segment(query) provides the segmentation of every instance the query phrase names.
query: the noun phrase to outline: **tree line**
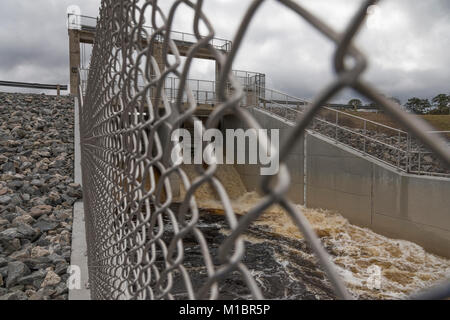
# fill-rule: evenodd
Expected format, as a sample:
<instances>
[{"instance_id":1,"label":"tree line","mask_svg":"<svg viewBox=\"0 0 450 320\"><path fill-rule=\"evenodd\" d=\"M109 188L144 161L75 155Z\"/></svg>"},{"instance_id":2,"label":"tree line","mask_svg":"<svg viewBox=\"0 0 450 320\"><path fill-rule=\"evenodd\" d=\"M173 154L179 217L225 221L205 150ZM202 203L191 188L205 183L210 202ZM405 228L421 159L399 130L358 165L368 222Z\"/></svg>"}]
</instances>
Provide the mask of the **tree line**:
<instances>
[{"instance_id":1,"label":"tree line","mask_svg":"<svg viewBox=\"0 0 450 320\"><path fill-rule=\"evenodd\" d=\"M404 105L405 108L413 113L421 115L429 114L434 115L450 115L450 95L446 94L439 94L430 100L428 99L423 99L415 97L410 98ZM363 105L362 101L358 99L351 99L347 104L351 106L356 110L362 107ZM401 105L401 101L394 97L388 98L396 103ZM368 107L377 108L377 105L374 103L370 103L366 105Z\"/></svg>"}]
</instances>

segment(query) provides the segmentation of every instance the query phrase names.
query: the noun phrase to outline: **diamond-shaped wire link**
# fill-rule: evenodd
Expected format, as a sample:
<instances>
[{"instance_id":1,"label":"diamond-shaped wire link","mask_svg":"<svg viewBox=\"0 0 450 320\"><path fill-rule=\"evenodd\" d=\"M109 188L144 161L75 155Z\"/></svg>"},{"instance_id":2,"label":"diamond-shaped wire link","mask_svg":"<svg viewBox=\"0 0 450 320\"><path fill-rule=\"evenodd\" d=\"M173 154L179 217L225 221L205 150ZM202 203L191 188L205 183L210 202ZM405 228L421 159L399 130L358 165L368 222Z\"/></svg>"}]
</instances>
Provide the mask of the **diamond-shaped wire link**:
<instances>
[{"instance_id":1,"label":"diamond-shaped wire link","mask_svg":"<svg viewBox=\"0 0 450 320\"><path fill-rule=\"evenodd\" d=\"M205 123L206 128L215 127L226 112L231 112L249 127L261 128L250 112L240 105L244 95L242 86L231 75L232 65L250 23L265 0L254 0L250 4L228 51L213 45L214 33L213 25L203 11L203 1L178 0L174 2L167 16L162 11L157 0L102 0L85 98L80 96L81 108L82 163L91 291L94 299L176 299L175 278L182 279L185 297L192 299L215 299L219 297L219 282L235 271L241 274L254 299L263 297L250 271L242 261L245 251L242 234L269 206L277 204L288 213L307 240L329 278L339 298L351 298L326 252L302 212L287 199L286 193L289 186L289 172L285 162L287 155L322 105L345 88L352 88L383 107L440 157L445 163L450 164L450 152L443 141L426 133L429 129L423 121L405 113L394 103L386 98L361 79L367 64L366 58L352 42L364 21L368 7L375 4L376 0L365 1L341 35L300 5L299 1L277 0L288 9L295 12L337 45L334 63L337 77L321 91L297 122L286 142L280 149L280 170L277 176L264 178L261 186L266 196L243 217L238 220L227 193L215 175L217 165L196 168L202 173L192 182L181 167L170 163L167 155L171 153L170 144L165 143L162 132L169 134L186 122L194 122L197 102L186 80L194 57L199 50L205 50L218 61L220 72L217 92L220 102ZM220 265L215 264L206 238L198 227L200 212L194 196L195 190L205 184L210 184L219 196L230 232L219 249ZM180 71L181 56L171 32L174 16L188 7L194 14L192 25L196 40L187 53L184 69ZM184 263L187 255L183 239L189 234L200 246L206 273L199 283L194 283ZM178 209L173 208L174 197L171 181L175 175L186 190L186 196ZM164 91L164 83L169 76L179 78L178 98L170 102ZM350 56L356 62L350 70L346 68L343 60ZM267 136L259 140L260 147L267 148ZM146 25L145 17L151 17L150 30ZM230 96L226 89L231 85L235 89ZM201 26L206 26L207 34L199 32ZM188 103L182 103L184 94ZM426 297L433 297L432 291Z\"/></svg>"}]
</instances>

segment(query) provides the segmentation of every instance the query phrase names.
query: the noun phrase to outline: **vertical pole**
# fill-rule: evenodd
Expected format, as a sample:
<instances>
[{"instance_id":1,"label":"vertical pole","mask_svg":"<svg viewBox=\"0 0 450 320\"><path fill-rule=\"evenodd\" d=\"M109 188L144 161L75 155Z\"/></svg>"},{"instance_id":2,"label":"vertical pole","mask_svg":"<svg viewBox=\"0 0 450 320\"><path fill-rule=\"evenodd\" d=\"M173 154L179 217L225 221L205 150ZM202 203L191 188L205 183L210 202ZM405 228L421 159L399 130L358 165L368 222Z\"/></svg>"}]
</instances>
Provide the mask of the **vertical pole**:
<instances>
[{"instance_id":1,"label":"vertical pole","mask_svg":"<svg viewBox=\"0 0 450 320\"><path fill-rule=\"evenodd\" d=\"M339 113L336 111L335 110L336 114L336 118L335 129L336 127L335 132L335 138L337 142L338 139L338 117Z\"/></svg>"},{"instance_id":2,"label":"vertical pole","mask_svg":"<svg viewBox=\"0 0 450 320\"><path fill-rule=\"evenodd\" d=\"M175 79L176 78L172 78L171 80L172 94L172 100L175 100L177 95Z\"/></svg>"},{"instance_id":3,"label":"vertical pole","mask_svg":"<svg viewBox=\"0 0 450 320\"><path fill-rule=\"evenodd\" d=\"M303 175L304 193L303 204L306 208L307 207L308 183L307 176L308 172L307 143L307 133L308 132L304 131L303 136L303 162L304 160L303 167Z\"/></svg>"},{"instance_id":4,"label":"vertical pole","mask_svg":"<svg viewBox=\"0 0 450 320\"><path fill-rule=\"evenodd\" d=\"M419 146L418 153L418 173L420 176L421 172L421 146Z\"/></svg>"},{"instance_id":5,"label":"vertical pole","mask_svg":"<svg viewBox=\"0 0 450 320\"><path fill-rule=\"evenodd\" d=\"M58 83L57 88L57 95L59 98L60 94L60 86Z\"/></svg>"},{"instance_id":6,"label":"vertical pole","mask_svg":"<svg viewBox=\"0 0 450 320\"><path fill-rule=\"evenodd\" d=\"M253 87L253 98L251 103L254 105L258 106L259 104L259 98L260 96L259 91L260 93L259 87L256 83L256 81Z\"/></svg>"},{"instance_id":7,"label":"vertical pole","mask_svg":"<svg viewBox=\"0 0 450 320\"><path fill-rule=\"evenodd\" d=\"M407 133L407 166L406 170L409 174L410 171L410 167L411 151L411 138L409 133Z\"/></svg>"},{"instance_id":8,"label":"vertical pole","mask_svg":"<svg viewBox=\"0 0 450 320\"><path fill-rule=\"evenodd\" d=\"M363 151L366 152L366 143L367 127L367 122L368 121L364 120L364 136Z\"/></svg>"},{"instance_id":9,"label":"vertical pole","mask_svg":"<svg viewBox=\"0 0 450 320\"><path fill-rule=\"evenodd\" d=\"M219 97L219 84L220 74L221 70L220 65L216 59L215 64L215 87L216 97L217 101ZM228 90L228 85L227 88ZM228 95L228 92L227 93Z\"/></svg>"},{"instance_id":10,"label":"vertical pole","mask_svg":"<svg viewBox=\"0 0 450 320\"><path fill-rule=\"evenodd\" d=\"M401 134L399 130L398 141L397 147L398 149L398 154L397 165L397 169L401 170L400 169L400 165L401 151Z\"/></svg>"},{"instance_id":11,"label":"vertical pole","mask_svg":"<svg viewBox=\"0 0 450 320\"><path fill-rule=\"evenodd\" d=\"M200 80L197 80L197 102L199 106L200 104L200 91L198 90L200 90L199 86L200 88Z\"/></svg>"}]
</instances>

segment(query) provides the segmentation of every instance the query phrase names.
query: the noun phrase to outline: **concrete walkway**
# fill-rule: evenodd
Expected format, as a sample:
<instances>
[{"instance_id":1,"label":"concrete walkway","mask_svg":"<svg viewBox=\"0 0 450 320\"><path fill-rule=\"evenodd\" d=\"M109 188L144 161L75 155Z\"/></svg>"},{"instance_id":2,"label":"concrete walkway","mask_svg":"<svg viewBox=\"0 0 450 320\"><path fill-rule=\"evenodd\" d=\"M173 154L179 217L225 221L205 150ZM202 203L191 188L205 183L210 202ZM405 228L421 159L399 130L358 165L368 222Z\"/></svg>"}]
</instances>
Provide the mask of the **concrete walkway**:
<instances>
[{"instance_id":1,"label":"concrete walkway","mask_svg":"<svg viewBox=\"0 0 450 320\"><path fill-rule=\"evenodd\" d=\"M90 295L88 273L87 245L86 238L84 211L84 206L83 201L78 201L74 204L73 213L72 240L71 265L71 276L74 280L73 282L69 281L69 284L76 284L74 289L69 286L69 300L90 300ZM82 184L81 167L81 154L80 133L79 110L78 98L75 98L75 137L74 141L75 145L75 162L74 166L75 178L75 183Z\"/></svg>"}]
</instances>

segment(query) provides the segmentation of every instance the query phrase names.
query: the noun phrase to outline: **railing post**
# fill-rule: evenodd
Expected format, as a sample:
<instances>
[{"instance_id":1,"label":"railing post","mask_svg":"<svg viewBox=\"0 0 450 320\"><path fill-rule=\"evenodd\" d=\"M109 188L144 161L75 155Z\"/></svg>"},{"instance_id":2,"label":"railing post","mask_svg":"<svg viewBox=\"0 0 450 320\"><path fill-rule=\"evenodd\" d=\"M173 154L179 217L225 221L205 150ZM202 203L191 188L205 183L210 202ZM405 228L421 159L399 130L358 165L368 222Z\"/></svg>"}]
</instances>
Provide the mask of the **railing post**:
<instances>
[{"instance_id":1,"label":"railing post","mask_svg":"<svg viewBox=\"0 0 450 320\"><path fill-rule=\"evenodd\" d=\"M339 116L338 118L339 113L335 111L336 112L336 116L335 131L335 138L337 142L338 139L338 124Z\"/></svg>"},{"instance_id":2,"label":"railing post","mask_svg":"<svg viewBox=\"0 0 450 320\"><path fill-rule=\"evenodd\" d=\"M418 154L418 173L420 176L421 172L421 148L419 145Z\"/></svg>"},{"instance_id":3,"label":"railing post","mask_svg":"<svg viewBox=\"0 0 450 320\"><path fill-rule=\"evenodd\" d=\"M410 172L411 150L411 137L409 133L407 133L407 151L406 172Z\"/></svg>"},{"instance_id":4,"label":"railing post","mask_svg":"<svg viewBox=\"0 0 450 320\"><path fill-rule=\"evenodd\" d=\"M57 95L59 98L60 94L60 86L58 83L57 88Z\"/></svg>"},{"instance_id":5,"label":"railing post","mask_svg":"<svg viewBox=\"0 0 450 320\"><path fill-rule=\"evenodd\" d=\"M172 85L173 95L174 99L176 99L177 92L175 86L176 88L176 79L174 78L172 78L171 83L172 81L171 87Z\"/></svg>"},{"instance_id":6,"label":"railing post","mask_svg":"<svg viewBox=\"0 0 450 320\"><path fill-rule=\"evenodd\" d=\"M400 166L401 152L401 134L399 130L398 135L398 144L397 142L398 151L397 168L399 170L400 170Z\"/></svg>"},{"instance_id":7,"label":"railing post","mask_svg":"<svg viewBox=\"0 0 450 320\"><path fill-rule=\"evenodd\" d=\"M363 136L364 140L363 141L363 152L366 153L366 143L367 127L367 122L368 121L364 120L364 127Z\"/></svg>"}]
</instances>

